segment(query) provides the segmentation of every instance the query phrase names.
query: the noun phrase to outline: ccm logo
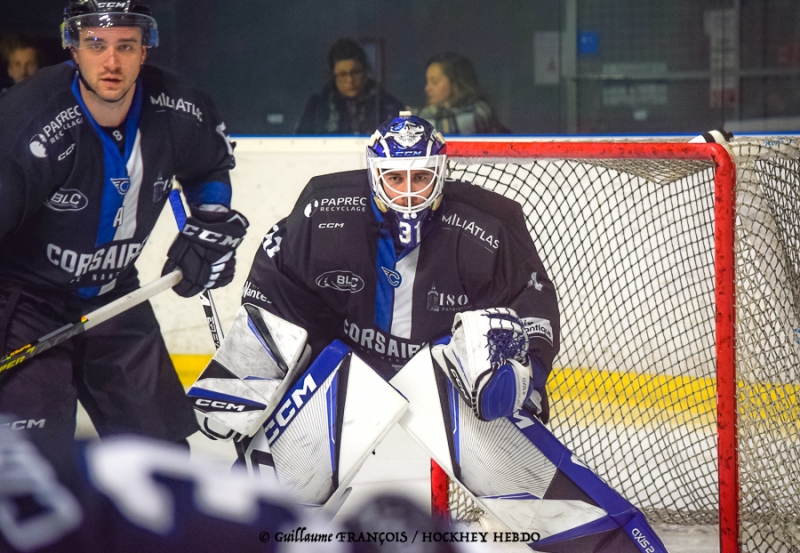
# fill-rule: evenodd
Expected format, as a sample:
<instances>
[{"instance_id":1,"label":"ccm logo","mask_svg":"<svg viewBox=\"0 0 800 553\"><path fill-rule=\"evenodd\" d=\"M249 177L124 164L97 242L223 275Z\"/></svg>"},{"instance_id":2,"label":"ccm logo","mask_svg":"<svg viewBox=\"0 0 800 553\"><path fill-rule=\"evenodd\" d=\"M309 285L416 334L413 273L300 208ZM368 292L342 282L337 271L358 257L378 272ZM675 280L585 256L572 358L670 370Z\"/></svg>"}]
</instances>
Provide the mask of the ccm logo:
<instances>
[{"instance_id":1,"label":"ccm logo","mask_svg":"<svg viewBox=\"0 0 800 553\"><path fill-rule=\"evenodd\" d=\"M295 386L295 389L290 393L285 401L270 419L264 429L268 443L271 444L278 438L283 429L287 426L307 400L318 387L311 374L308 374L302 382Z\"/></svg>"},{"instance_id":2,"label":"ccm logo","mask_svg":"<svg viewBox=\"0 0 800 553\"><path fill-rule=\"evenodd\" d=\"M186 224L182 232L188 236L195 236L201 240L212 243L230 247L236 248L242 239L200 228L190 224Z\"/></svg>"},{"instance_id":3,"label":"ccm logo","mask_svg":"<svg viewBox=\"0 0 800 553\"><path fill-rule=\"evenodd\" d=\"M195 403L198 407L211 407L217 409L223 410L227 410L244 411L244 405L240 405L221 401L205 399L197 399Z\"/></svg>"},{"instance_id":4,"label":"ccm logo","mask_svg":"<svg viewBox=\"0 0 800 553\"><path fill-rule=\"evenodd\" d=\"M320 223L317 228L324 229L329 229L342 228L344 227L344 223L337 223L330 222L326 223Z\"/></svg>"},{"instance_id":5,"label":"ccm logo","mask_svg":"<svg viewBox=\"0 0 800 553\"><path fill-rule=\"evenodd\" d=\"M75 147L75 143L72 143L67 149L67 150L58 156L58 160L60 161L64 159L68 156L74 151Z\"/></svg>"},{"instance_id":6,"label":"ccm logo","mask_svg":"<svg viewBox=\"0 0 800 553\"><path fill-rule=\"evenodd\" d=\"M19 430L37 428L44 428L45 426L46 419L35 420L32 419L28 420L20 420L7 423L0 424L0 427L5 426L9 427L14 430Z\"/></svg>"}]
</instances>

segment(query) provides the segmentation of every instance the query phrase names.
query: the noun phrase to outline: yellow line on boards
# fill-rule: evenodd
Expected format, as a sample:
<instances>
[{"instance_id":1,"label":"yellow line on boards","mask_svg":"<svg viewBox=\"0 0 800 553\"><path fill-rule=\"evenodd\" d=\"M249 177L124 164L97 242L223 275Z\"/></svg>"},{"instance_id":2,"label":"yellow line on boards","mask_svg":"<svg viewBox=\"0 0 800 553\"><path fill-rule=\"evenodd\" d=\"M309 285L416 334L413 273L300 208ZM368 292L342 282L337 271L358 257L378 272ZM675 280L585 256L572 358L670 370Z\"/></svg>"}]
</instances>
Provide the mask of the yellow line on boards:
<instances>
[{"instance_id":1,"label":"yellow line on boards","mask_svg":"<svg viewBox=\"0 0 800 553\"><path fill-rule=\"evenodd\" d=\"M714 378L664 375L628 372L618 372L586 368L554 368L547 386L554 417L600 424L626 424L639 426L655 423L687 424L693 426L714 426L716 419L716 384ZM739 380L738 387L739 417L751 420L765 420L781 422L791 425L800 425L800 384L778 384L762 383L747 385ZM212 358L212 354L173 354L171 358L182 384L187 387L193 384Z\"/></svg>"},{"instance_id":2,"label":"yellow line on boards","mask_svg":"<svg viewBox=\"0 0 800 553\"><path fill-rule=\"evenodd\" d=\"M548 383L548 392L555 416L592 423L623 423L635 425L658 423L686 424L699 426L716 425L716 380L708 377L694 377L611 371L585 368L554 368ZM800 426L800 384L749 383L739 380L737 401L740 421L767 421Z\"/></svg>"}]
</instances>

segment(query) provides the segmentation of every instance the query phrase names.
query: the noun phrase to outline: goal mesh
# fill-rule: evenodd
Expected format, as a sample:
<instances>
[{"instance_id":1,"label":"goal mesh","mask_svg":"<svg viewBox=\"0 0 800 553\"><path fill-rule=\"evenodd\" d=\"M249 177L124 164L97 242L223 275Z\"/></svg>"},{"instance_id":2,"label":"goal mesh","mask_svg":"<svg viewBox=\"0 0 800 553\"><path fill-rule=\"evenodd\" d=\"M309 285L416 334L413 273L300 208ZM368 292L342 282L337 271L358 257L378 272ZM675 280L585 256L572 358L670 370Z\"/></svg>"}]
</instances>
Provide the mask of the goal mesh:
<instances>
[{"instance_id":1,"label":"goal mesh","mask_svg":"<svg viewBox=\"0 0 800 553\"><path fill-rule=\"evenodd\" d=\"M624 159L602 152L598 159L540 158L533 143L525 146L532 156L502 159L502 145L494 144L492 158L481 159L467 143L450 142L450 175L496 191L522 204L533 239L558 292L562 327L561 350L548 385L553 433L654 522L691 525L720 523L720 489L717 378L717 289L727 276L715 273L715 164L710 159L662 159L651 143L630 144ZM729 433L738 453L738 478L723 478L723 489L739 497L736 517L722 522L721 535L729 532L742 544L742 552L800 552L800 380L798 311L800 304L800 144L794 139L782 137L766 139L737 139L730 144L737 170L735 216L735 367L736 432ZM450 481L448 501L453 520L476 520L481 511ZM727 398L720 379L720 404Z\"/></svg>"}]
</instances>

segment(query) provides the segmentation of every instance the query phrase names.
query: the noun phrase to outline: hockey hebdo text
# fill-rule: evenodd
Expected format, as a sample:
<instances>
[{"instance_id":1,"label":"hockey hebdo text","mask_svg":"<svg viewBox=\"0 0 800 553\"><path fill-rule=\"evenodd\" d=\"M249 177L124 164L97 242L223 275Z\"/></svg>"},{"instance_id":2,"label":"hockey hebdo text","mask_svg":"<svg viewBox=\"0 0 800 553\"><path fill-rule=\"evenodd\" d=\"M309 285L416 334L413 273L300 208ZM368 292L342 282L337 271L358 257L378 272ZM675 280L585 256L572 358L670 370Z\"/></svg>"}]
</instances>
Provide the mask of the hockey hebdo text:
<instances>
[{"instance_id":1,"label":"hockey hebdo text","mask_svg":"<svg viewBox=\"0 0 800 553\"><path fill-rule=\"evenodd\" d=\"M288 531L271 533L262 531L259 535L259 540L265 543L271 540L279 542L331 543L336 542L351 543L364 542L382 545L386 543L438 543L442 542L459 543L478 542L485 543L489 541L496 542L511 542L532 543L540 540L540 534L536 532L489 532L467 531L415 531L413 535L406 531L390 532L372 532L364 531L360 532L344 531L329 533L308 532L307 527L298 527Z\"/></svg>"}]
</instances>

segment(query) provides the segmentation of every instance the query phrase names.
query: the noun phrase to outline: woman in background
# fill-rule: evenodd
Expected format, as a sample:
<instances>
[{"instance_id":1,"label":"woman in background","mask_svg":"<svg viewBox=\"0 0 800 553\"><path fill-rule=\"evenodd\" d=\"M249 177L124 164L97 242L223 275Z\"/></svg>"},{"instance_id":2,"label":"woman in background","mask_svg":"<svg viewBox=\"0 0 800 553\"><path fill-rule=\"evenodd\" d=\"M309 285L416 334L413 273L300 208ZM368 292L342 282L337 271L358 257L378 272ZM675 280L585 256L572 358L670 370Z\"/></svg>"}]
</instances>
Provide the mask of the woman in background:
<instances>
[{"instance_id":1,"label":"woman in background","mask_svg":"<svg viewBox=\"0 0 800 553\"><path fill-rule=\"evenodd\" d=\"M425 91L428 97L428 105L419 112L419 116L431 122L442 134L503 134L510 133L509 129L501 125L480 88L477 75L473 65L467 58L452 52L448 52L433 57L428 62L426 68L426 83Z\"/></svg>"},{"instance_id":2,"label":"woman in background","mask_svg":"<svg viewBox=\"0 0 800 553\"><path fill-rule=\"evenodd\" d=\"M328 57L328 65L331 79L320 92L312 95L307 104L296 129L296 134L371 134L381 122L397 116L399 112L407 109L399 100L378 86L374 80L369 77L369 66L366 55L361 46L351 39L339 39L331 48Z\"/></svg>"}]
</instances>

